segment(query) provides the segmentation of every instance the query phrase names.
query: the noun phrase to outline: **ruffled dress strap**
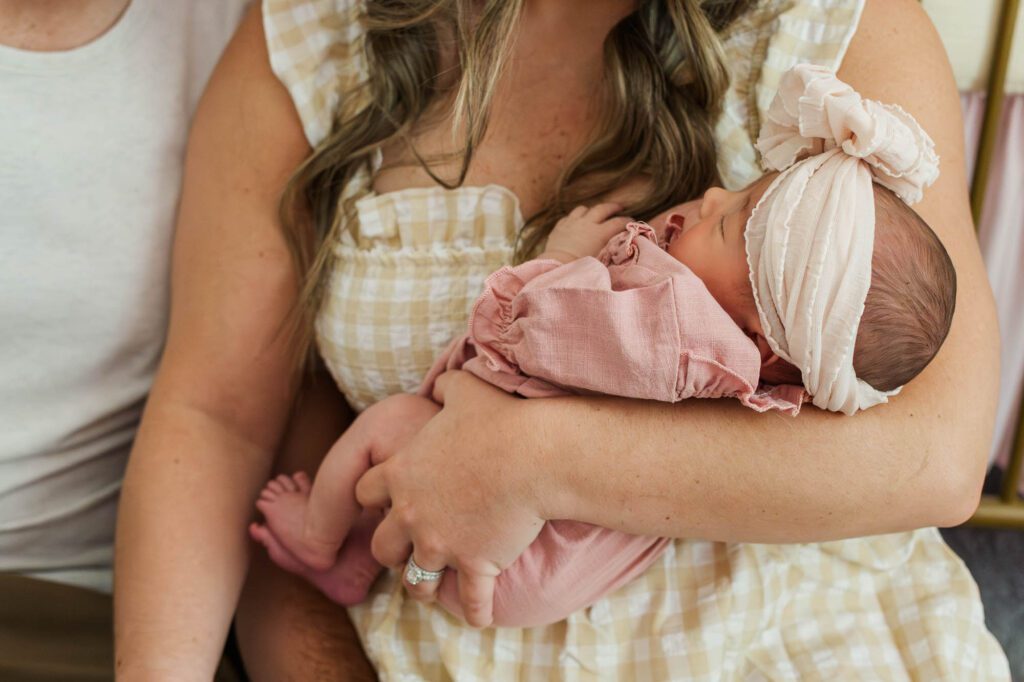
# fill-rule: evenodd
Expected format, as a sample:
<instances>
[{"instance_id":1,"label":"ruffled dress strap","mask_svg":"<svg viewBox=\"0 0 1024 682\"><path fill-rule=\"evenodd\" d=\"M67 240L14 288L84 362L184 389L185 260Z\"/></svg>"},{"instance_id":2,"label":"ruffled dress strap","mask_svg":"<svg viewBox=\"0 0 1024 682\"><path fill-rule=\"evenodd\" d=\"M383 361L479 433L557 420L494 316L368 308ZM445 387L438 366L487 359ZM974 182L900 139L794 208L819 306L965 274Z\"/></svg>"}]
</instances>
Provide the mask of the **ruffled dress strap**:
<instances>
[{"instance_id":1,"label":"ruffled dress strap","mask_svg":"<svg viewBox=\"0 0 1024 682\"><path fill-rule=\"evenodd\" d=\"M328 136L342 106L350 113L365 105L369 99L365 87L368 80L368 69L365 51L365 4L360 0L262 0L263 23L272 70L290 93L310 145L316 147Z\"/></svg>"},{"instance_id":2,"label":"ruffled dress strap","mask_svg":"<svg viewBox=\"0 0 1024 682\"><path fill-rule=\"evenodd\" d=\"M765 115L777 91L782 74L798 63L810 63L835 71L839 69L859 22L865 0L761 0L755 8L735 21L723 37L727 63L730 70L731 82L715 132L719 150L718 165L724 186L732 190L744 186L762 174L758 153L754 147Z\"/></svg>"}]
</instances>

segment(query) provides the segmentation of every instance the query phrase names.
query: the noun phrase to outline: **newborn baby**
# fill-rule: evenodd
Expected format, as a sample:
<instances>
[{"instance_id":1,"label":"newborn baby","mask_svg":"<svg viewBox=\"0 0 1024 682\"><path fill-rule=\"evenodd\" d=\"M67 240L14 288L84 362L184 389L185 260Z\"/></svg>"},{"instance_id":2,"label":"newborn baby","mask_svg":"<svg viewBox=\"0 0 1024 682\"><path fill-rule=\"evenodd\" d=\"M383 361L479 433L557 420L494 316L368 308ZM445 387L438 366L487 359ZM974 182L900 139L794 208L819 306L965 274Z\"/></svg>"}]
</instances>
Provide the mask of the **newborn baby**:
<instances>
[{"instance_id":1,"label":"newborn baby","mask_svg":"<svg viewBox=\"0 0 1024 682\"><path fill-rule=\"evenodd\" d=\"M576 209L555 227L542 257L492 274L471 315L468 334L452 344L427 376L419 396L395 396L365 411L328 454L313 486L303 473L269 481L257 505L267 519L249 530L280 566L304 576L339 603L362 600L378 571L364 538L343 543L360 511L354 495L355 482L374 461L373 434L398 428L414 434L440 408L429 399L435 379L447 369L464 369L505 390L528 398L592 392L673 402L692 397L733 397L752 409L796 413L805 399L824 409L851 414L886 401L930 362L949 332L955 300L955 273L947 254L933 232L909 206L938 175L931 140L902 109L866 101L824 69L800 65L785 75L757 145L770 172L739 192L711 189L701 199L678 206L650 221L665 234L662 242L649 224L610 218L614 206ZM636 577L652 563L669 540L629 535L577 522L552 520L518 560L499 575L495 592L494 623L522 627L558 621ZM455 580L444 580L438 594L440 604L460 616ZM614 233L597 258L590 257Z\"/></svg>"}]
</instances>

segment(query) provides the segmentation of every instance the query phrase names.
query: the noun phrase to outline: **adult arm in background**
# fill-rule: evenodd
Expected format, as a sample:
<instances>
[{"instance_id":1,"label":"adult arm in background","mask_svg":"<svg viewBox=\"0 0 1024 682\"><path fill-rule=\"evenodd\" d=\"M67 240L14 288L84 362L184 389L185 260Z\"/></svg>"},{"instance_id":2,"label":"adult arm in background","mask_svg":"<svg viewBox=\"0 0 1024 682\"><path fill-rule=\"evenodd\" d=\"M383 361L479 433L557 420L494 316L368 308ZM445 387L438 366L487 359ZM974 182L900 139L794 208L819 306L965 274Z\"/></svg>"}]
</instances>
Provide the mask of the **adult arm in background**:
<instances>
[{"instance_id":1,"label":"adult arm in background","mask_svg":"<svg viewBox=\"0 0 1024 682\"><path fill-rule=\"evenodd\" d=\"M256 551L253 556L235 617L235 631L248 676L252 682L294 680L365 682L376 680L376 674L363 652L356 633L345 609L332 602L305 580L278 568L263 551ZM271 473L315 472L325 454L352 419L352 412L326 373L313 377L302 388Z\"/></svg>"},{"instance_id":2,"label":"adult arm in background","mask_svg":"<svg viewBox=\"0 0 1024 682\"><path fill-rule=\"evenodd\" d=\"M310 152L289 95L270 70L257 2L247 15L215 71L198 108L188 144L184 184L173 251L171 319L167 345L128 467L119 511L115 563L115 621L117 670L122 679L211 679L236 605L248 562L246 525L253 513L253 501L268 476L298 384L288 337L281 329L297 298L297 278L277 217L278 199L288 177Z\"/></svg>"},{"instance_id":3,"label":"adult arm in background","mask_svg":"<svg viewBox=\"0 0 1024 682\"><path fill-rule=\"evenodd\" d=\"M516 401L465 373L451 373L439 379L437 396L445 406L414 441L361 479L357 493L364 504L394 506L374 537L374 552L383 563L399 565L413 546L421 567L456 566L465 614L472 624L486 624L493 577L522 551L545 519L573 519L638 534L753 542L809 542L961 523L976 507L987 462L997 393L998 335L992 297L975 239L967 198L961 111L952 73L939 38L920 5L912 0L869 0L839 75L866 97L901 104L933 136L941 159L941 176L917 208L943 241L955 264L959 281L956 314L948 339L933 363L893 401L850 418L807 408L797 419L754 413L731 401L686 401L677 405L588 397ZM427 599L436 583L420 583L411 593Z\"/></svg>"}]
</instances>

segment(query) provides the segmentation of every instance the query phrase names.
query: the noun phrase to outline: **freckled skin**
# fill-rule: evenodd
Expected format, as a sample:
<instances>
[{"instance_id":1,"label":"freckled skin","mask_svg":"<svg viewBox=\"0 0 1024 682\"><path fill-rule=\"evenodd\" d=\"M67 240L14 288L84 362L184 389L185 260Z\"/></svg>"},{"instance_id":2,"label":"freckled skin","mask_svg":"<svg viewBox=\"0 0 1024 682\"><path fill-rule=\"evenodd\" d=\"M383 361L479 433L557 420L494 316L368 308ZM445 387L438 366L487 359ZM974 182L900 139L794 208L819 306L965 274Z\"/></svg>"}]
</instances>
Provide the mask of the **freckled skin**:
<instances>
[{"instance_id":1,"label":"freckled skin","mask_svg":"<svg viewBox=\"0 0 1024 682\"><path fill-rule=\"evenodd\" d=\"M515 65L500 82L495 93L487 135L475 150L464 184L468 186L499 184L511 190L519 199L523 216L533 215L546 204L565 165L586 143L598 118L601 102L595 94L603 77L602 63L603 47L599 40L595 45L573 45L574 58L570 64L561 53L553 59L549 48L555 36L545 32L552 27L539 26L537 34L525 30L516 46ZM383 147L383 167L374 180L374 189L381 193L414 186L431 186L436 184L415 161L414 156L404 140L396 140ZM424 118L434 123L416 132L414 142L417 151L426 159L455 151L459 142L453 142L450 130L451 100L442 100L435 103ZM435 163L434 170L441 178L452 178L458 174L459 163ZM558 42L565 47L567 38L559 33Z\"/></svg>"}]
</instances>

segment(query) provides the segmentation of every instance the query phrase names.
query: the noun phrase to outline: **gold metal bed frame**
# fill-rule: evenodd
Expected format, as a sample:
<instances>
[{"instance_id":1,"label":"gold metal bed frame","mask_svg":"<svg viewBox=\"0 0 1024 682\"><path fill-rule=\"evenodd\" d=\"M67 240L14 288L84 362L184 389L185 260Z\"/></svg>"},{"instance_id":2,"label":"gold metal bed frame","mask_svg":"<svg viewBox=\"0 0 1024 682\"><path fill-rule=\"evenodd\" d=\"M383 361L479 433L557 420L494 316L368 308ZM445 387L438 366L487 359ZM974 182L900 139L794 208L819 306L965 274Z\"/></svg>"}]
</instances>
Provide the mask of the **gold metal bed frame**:
<instances>
[{"instance_id":1,"label":"gold metal bed frame","mask_svg":"<svg viewBox=\"0 0 1024 682\"><path fill-rule=\"evenodd\" d=\"M997 39L994 47L988 82L986 107L979 142L971 191L972 214L976 225L980 223L995 145L997 141L1009 61L1020 0L1003 0L998 29ZM1018 495L1024 458L1024 396L1022 396L1019 416L1008 467L1003 476L1000 495L984 495L976 512L969 523L973 525L1024 529L1024 504Z\"/></svg>"}]
</instances>

